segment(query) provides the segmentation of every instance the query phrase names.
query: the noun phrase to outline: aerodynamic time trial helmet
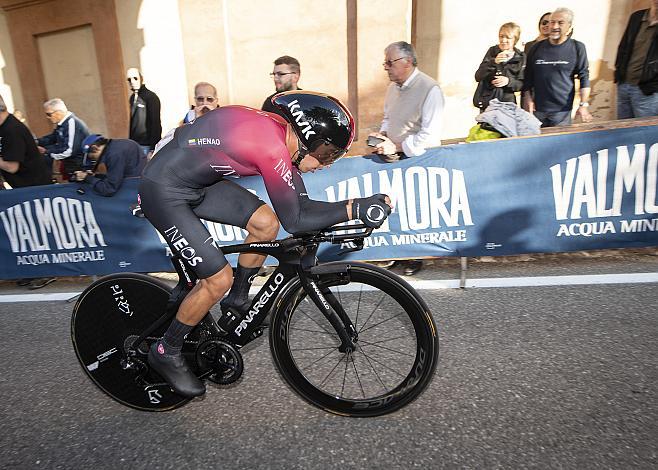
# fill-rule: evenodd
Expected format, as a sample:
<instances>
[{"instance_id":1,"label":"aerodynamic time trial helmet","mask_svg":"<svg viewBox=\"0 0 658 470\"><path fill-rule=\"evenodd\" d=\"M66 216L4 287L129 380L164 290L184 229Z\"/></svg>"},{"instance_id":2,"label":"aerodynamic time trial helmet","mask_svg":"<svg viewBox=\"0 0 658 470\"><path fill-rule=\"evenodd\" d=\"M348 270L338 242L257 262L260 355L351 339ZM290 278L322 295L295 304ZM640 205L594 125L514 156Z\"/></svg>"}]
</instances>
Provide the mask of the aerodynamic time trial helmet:
<instances>
[{"instance_id":1,"label":"aerodynamic time trial helmet","mask_svg":"<svg viewBox=\"0 0 658 470\"><path fill-rule=\"evenodd\" d=\"M314 152L321 143L332 144L338 149L330 156L331 163L345 155L353 142L355 130L354 120L348 109L337 99L325 94L307 91L296 90L281 93L274 96L272 102L283 114L285 118L292 126L301 144L307 152Z\"/></svg>"}]
</instances>

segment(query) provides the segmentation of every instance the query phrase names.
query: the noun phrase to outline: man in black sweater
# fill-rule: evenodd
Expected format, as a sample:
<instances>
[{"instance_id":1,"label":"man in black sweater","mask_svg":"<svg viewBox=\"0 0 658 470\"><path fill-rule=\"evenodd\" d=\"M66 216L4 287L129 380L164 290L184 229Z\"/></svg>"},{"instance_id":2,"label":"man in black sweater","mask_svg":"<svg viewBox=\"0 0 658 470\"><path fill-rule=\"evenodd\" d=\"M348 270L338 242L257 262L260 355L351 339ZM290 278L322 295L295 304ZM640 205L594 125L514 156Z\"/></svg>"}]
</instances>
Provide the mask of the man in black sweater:
<instances>
[{"instance_id":1,"label":"man in black sweater","mask_svg":"<svg viewBox=\"0 0 658 470\"><path fill-rule=\"evenodd\" d=\"M7 111L7 106L0 95L0 173L12 188L19 188L51 184L51 173L45 161L41 155L30 131L24 124ZM54 277L32 279L28 278L16 281L19 286L29 286L29 289L39 289L55 281Z\"/></svg>"},{"instance_id":2,"label":"man in black sweater","mask_svg":"<svg viewBox=\"0 0 658 470\"><path fill-rule=\"evenodd\" d=\"M43 158L38 150L34 139L28 128L11 114L7 111L7 106L0 95L0 172L9 185L13 188L19 188L31 186L50 184L51 180L50 172Z\"/></svg>"}]
</instances>

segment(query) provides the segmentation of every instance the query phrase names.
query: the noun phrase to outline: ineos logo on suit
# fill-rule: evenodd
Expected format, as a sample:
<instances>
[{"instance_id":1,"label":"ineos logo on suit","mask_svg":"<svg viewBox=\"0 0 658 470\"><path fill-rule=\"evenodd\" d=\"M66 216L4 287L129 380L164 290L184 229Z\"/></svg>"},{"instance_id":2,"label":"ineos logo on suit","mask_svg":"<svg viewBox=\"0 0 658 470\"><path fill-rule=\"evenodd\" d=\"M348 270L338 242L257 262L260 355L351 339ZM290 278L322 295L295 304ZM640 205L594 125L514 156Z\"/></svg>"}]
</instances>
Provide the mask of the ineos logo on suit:
<instances>
[{"instance_id":1,"label":"ineos logo on suit","mask_svg":"<svg viewBox=\"0 0 658 470\"><path fill-rule=\"evenodd\" d=\"M188 241L182 236L176 226L173 226L164 231L165 234L169 239L173 248L177 250L181 257L188 261L191 266L195 266L199 263L203 261L203 257L197 256L194 248L190 246Z\"/></svg>"}]
</instances>

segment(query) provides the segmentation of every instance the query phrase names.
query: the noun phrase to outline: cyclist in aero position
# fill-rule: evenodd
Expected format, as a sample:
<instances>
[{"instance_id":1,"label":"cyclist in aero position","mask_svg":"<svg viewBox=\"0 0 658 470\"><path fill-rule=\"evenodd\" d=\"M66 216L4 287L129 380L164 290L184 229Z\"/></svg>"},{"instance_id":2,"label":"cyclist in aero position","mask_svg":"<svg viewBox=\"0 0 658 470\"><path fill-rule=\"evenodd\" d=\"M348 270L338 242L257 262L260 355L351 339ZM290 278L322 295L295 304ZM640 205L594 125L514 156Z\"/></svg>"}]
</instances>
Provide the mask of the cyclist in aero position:
<instances>
[{"instance_id":1,"label":"cyclist in aero position","mask_svg":"<svg viewBox=\"0 0 658 470\"><path fill-rule=\"evenodd\" d=\"M285 114L286 120L277 115L242 106L227 106L216 109L165 136L156 148L155 154L144 170L139 192L143 213L162 235L173 251L188 263L200 280L183 301L174 319L162 338L153 344L148 357L149 364L166 380L176 393L186 397L200 396L205 392L205 385L192 373L181 354L184 338L204 316L210 308L230 290L229 295L221 301L222 310L242 311L247 307L250 282L263 263L266 256L253 253L240 254L235 274L200 219L240 226L248 231L245 243L273 240L279 231L279 219L288 233L316 230L357 218L370 227L379 227L391 211L390 198L382 194L334 203L315 201L308 198L301 174L328 166L346 153L354 139L354 121L348 109L337 99L318 93L293 91L276 95L271 101ZM255 195L233 182L231 178L258 174L262 177L276 213Z\"/></svg>"}]
</instances>

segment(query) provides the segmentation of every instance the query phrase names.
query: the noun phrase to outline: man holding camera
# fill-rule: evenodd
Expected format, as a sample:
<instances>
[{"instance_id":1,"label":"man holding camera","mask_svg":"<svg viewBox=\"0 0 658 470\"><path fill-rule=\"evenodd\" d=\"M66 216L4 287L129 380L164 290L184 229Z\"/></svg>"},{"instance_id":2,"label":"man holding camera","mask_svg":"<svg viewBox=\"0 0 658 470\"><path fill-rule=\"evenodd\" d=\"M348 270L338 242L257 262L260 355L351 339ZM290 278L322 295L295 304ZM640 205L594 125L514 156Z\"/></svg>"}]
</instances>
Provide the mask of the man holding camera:
<instances>
[{"instance_id":1,"label":"man holding camera","mask_svg":"<svg viewBox=\"0 0 658 470\"><path fill-rule=\"evenodd\" d=\"M435 80L417 69L417 57L413 46L406 42L401 41L390 44L385 50L385 59L383 66L391 82L387 91L384 106L384 117L379 132L370 134L367 144L373 147L373 153L380 155L383 160L390 163L398 160L402 157L412 157L422 155L428 148L442 145L440 137L444 100L442 92ZM401 263L405 275L413 275L422 269L422 260L406 260ZM389 262L382 265L391 268L395 262Z\"/></svg>"},{"instance_id":2,"label":"man holding camera","mask_svg":"<svg viewBox=\"0 0 658 470\"><path fill-rule=\"evenodd\" d=\"M383 140L375 145L374 153L382 155L383 159L388 162L396 161L402 156L412 157L422 155L427 148L441 145L440 137L444 99L438 84L430 77L417 69L417 59L414 47L408 43L401 41L390 44L385 50L385 59L383 66L391 82L387 91L384 106L384 116L379 133L370 134Z\"/></svg>"},{"instance_id":3,"label":"man holding camera","mask_svg":"<svg viewBox=\"0 0 658 470\"><path fill-rule=\"evenodd\" d=\"M129 139L108 139L98 134L91 134L83 141L81 146L84 157L83 166L85 171L75 171L73 180L89 184L93 191L103 196L112 196L118 191L126 177L133 177L140 176L146 162L146 158L139 144Z\"/></svg>"}]
</instances>

